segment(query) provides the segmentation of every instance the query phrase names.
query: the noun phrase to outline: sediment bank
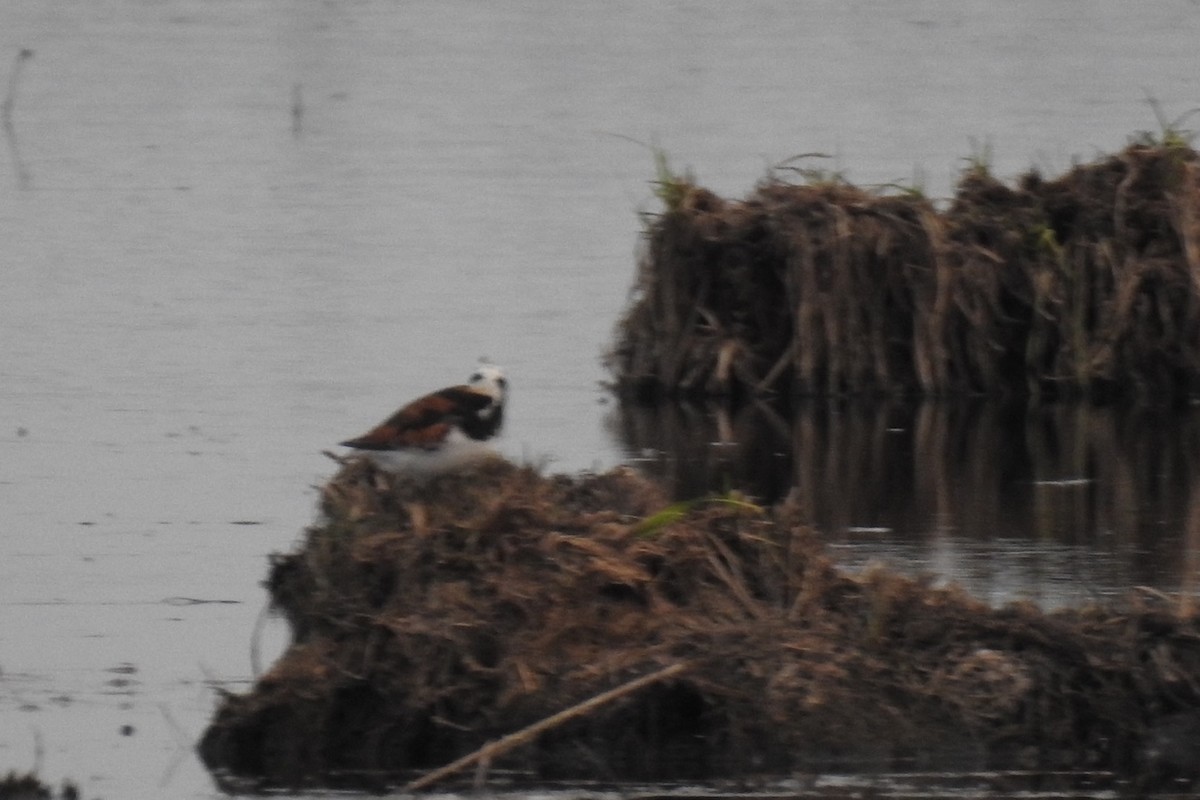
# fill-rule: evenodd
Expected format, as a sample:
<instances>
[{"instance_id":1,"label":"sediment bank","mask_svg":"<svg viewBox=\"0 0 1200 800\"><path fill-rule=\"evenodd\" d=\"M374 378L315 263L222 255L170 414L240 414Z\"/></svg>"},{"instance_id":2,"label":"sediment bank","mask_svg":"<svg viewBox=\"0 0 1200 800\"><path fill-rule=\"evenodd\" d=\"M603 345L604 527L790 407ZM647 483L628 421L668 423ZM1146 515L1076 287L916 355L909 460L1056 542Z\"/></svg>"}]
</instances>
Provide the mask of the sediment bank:
<instances>
[{"instance_id":1,"label":"sediment bank","mask_svg":"<svg viewBox=\"0 0 1200 800\"><path fill-rule=\"evenodd\" d=\"M918 191L879 194L825 175L798 185L772 176L742 200L723 199L684 177L661 175L660 194L667 206L646 231L636 291L616 334L608 362L622 393L641 398L754 395L984 395L994 397L1131 399L1168 403L1200 394L1200 158L1182 137L1167 134L1048 179L1032 170L1008 186L976 160L963 174L948 208L940 210Z\"/></svg>"},{"instance_id":2,"label":"sediment bank","mask_svg":"<svg viewBox=\"0 0 1200 800\"><path fill-rule=\"evenodd\" d=\"M765 509L734 495L673 505L655 484L624 468L600 475L550 476L503 463L421 484L357 461L346 464L322 490L322 521L310 528L294 551L273 557L268 582L274 601L293 627L295 642L246 695L225 695L200 746L203 759L228 786L399 785L512 733L630 681L659 672L667 676L580 715L490 761L489 768L531 783L557 779L639 780L744 776L823 768L876 768L917 765L968 768L1174 770L1200 724L1200 620L1153 593L1134 594L1123 607L1044 613L1028 605L994 609L958 592L879 569L854 576L838 571L789 502Z\"/></svg>"}]
</instances>

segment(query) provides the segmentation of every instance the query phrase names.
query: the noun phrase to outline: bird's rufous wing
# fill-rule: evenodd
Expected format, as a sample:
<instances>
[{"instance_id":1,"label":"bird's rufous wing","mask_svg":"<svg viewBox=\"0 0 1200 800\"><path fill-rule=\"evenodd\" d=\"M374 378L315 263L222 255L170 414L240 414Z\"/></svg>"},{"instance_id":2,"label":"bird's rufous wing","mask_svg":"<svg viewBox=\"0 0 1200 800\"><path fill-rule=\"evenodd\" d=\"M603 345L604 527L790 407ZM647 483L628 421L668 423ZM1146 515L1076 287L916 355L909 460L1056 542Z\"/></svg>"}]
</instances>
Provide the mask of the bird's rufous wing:
<instances>
[{"instance_id":1,"label":"bird's rufous wing","mask_svg":"<svg viewBox=\"0 0 1200 800\"><path fill-rule=\"evenodd\" d=\"M454 425L465 416L485 408L493 400L488 395L466 386L454 386L426 395L406 405L382 423L361 436L340 443L344 446L368 450L390 450L410 447L430 449L435 447L445 439Z\"/></svg>"}]
</instances>

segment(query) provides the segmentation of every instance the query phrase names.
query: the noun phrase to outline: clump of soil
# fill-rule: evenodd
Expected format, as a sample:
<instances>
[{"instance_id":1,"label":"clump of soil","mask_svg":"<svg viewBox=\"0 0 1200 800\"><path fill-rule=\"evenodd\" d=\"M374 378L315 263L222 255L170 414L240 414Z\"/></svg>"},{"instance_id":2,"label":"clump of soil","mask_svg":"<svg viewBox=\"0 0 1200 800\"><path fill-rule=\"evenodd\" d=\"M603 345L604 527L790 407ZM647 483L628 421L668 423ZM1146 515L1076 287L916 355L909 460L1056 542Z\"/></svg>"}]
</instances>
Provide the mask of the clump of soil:
<instances>
[{"instance_id":1,"label":"clump of soil","mask_svg":"<svg viewBox=\"0 0 1200 800\"><path fill-rule=\"evenodd\" d=\"M839 572L789 503L763 509L732 496L672 506L657 485L624 468L597 475L547 477L503 462L421 484L353 460L323 488L323 521L309 529L296 551L273 558L267 585L296 636L292 646L247 695L225 695L200 747L203 759L221 778L290 786L409 779L588 698L665 667L680 665L679 673L575 718L490 764L533 781L553 779L620 780L725 777L834 765L954 764L972 767L1129 769L1170 755L1189 720L1200 719L1200 622L1147 596L1127 608L1044 614L1027 605L995 610L960 593L877 569L856 576Z\"/></svg>"},{"instance_id":2,"label":"clump of soil","mask_svg":"<svg viewBox=\"0 0 1200 800\"><path fill-rule=\"evenodd\" d=\"M1136 145L1048 181L1031 171L1010 188L978 164L964 173L951 204L943 213L921 195L880 196L838 181L799 186L770 178L743 201L724 200L685 179L674 179L666 210L648 228L634 300L621 323L608 361L622 392L642 398L756 394L984 394L1004 396L1175 399L1200 393L1200 155L1183 143Z\"/></svg>"},{"instance_id":3,"label":"clump of soil","mask_svg":"<svg viewBox=\"0 0 1200 800\"><path fill-rule=\"evenodd\" d=\"M56 800L78 800L80 795L76 786L69 782L64 782L60 792L56 794L51 787L42 782L34 772L20 774L14 771L10 771L0 779L0 800Z\"/></svg>"}]
</instances>

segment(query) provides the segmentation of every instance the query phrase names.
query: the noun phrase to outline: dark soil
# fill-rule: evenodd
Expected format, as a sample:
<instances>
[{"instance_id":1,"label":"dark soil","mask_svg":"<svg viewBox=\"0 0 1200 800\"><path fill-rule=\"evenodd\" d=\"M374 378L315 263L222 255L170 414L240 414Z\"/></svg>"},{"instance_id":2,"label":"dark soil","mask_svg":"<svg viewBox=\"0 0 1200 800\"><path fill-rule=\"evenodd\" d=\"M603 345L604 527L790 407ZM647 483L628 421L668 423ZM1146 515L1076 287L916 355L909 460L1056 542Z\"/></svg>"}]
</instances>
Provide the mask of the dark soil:
<instances>
[{"instance_id":1,"label":"dark soil","mask_svg":"<svg viewBox=\"0 0 1200 800\"><path fill-rule=\"evenodd\" d=\"M1136 594L1123 606L1046 614L1028 605L994 609L958 592L879 570L853 576L839 572L789 502L763 509L733 496L671 506L658 486L626 469L576 477L550 476L502 463L424 483L378 471L363 460L346 464L323 490L323 521L309 529L296 551L273 557L268 583L275 602L294 628L295 642L247 695L225 695L200 746L203 759L226 786L371 785L409 779L604 691L676 663L685 671L577 718L492 762L491 767L533 782L558 779L643 780L749 776L812 768L914 765L974 768L1099 769L1173 776L1193 768L1200 717L1200 620L1153 593Z\"/></svg>"},{"instance_id":2,"label":"dark soil","mask_svg":"<svg viewBox=\"0 0 1200 800\"><path fill-rule=\"evenodd\" d=\"M9 771L6 776L0 777L0 800L77 800L80 796L77 787L68 781L64 783L59 793L55 793L52 788L41 781L36 774L32 772L21 774L14 771Z\"/></svg>"}]
</instances>

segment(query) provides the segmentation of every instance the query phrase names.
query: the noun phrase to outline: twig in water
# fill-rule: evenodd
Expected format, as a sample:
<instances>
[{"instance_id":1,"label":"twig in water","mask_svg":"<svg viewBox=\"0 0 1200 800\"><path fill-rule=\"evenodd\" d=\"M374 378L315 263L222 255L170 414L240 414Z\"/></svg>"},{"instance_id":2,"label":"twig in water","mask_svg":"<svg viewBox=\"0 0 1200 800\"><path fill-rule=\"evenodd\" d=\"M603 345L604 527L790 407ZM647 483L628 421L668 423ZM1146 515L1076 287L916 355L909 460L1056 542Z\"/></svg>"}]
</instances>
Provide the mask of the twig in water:
<instances>
[{"instance_id":1,"label":"twig in water","mask_svg":"<svg viewBox=\"0 0 1200 800\"><path fill-rule=\"evenodd\" d=\"M633 680L613 689L601 693L522 729L485 745L472 753L458 759L411 782L404 788L404 792L415 792L426 788L476 763L486 764L506 752L531 741L541 734L577 717L584 716L599 707L650 685L678 675L690 669L692 665L687 662L678 662L665 668ZM482 783L482 777L477 771L476 784Z\"/></svg>"},{"instance_id":2,"label":"twig in water","mask_svg":"<svg viewBox=\"0 0 1200 800\"><path fill-rule=\"evenodd\" d=\"M165 788L171 781L180 764L192 752L194 745L193 740L175 719L165 703L159 703L160 712L171 730L176 743L176 749L174 755L168 764L158 783L160 789Z\"/></svg>"},{"instance_id":3,"label":"twig in water","mask_svg":"<svg viewBox=\"0 0 1200 800\"><path fill-rule=\"evenodd\" d=\"M163 717L171 731L178 748L189 751L193 746L193 740L173 716L165 703L159 702L158 706Z\"/></svg>"},{"instance_id":4,"label":"twig in water","mask_svg":"<svg viewBox=\"0 0 1200 800\"><path fill-rule=\"evenodd\" d=\"M11 118L23 64L34 55L34 51L23 47L18 53L9 79L6 96L0 107L0 118L6 128L11 128Z\"/></svg>"},{"instance_id":5,"label":"twig in water","mask_svg":"<svg viewBox=\"0 0 1200 800\"><path fill-rule=\"evenodd\" d=\"M13 69L10 75L5 99L0 104L0 124L3 128L15 169L19 188L25 189L31 185L30 174L21 157L17 140L12 121L12 114L21 73L24 62L33 57L34 51L23 47L19 52L14 63Z\"/></svg>"},{"instance_id":6,"label":"twig in water","mask_svg":"<svg viewBox=\"0 0 1200 800\"><path fill-rule=\"evenodd\" d=\"M260 642L264 626L270 612L270 602L266 600L256 619L253 630L250 648L250 658L253 679L257 680L262 675L260 651Z\"/></svg>"},{"instance_id":7,"label":"twig in water","mask_svg":"<svg viewBox=\"0 0 1200 800\"><path fill-rule=\"evenodd\" d=\"M293 84L292 91L291 113L292 121L292 131L293 137L300 137L302 130L304 107L302 92L302 84L298 82Z\"/></svg>"}]
</instances>

